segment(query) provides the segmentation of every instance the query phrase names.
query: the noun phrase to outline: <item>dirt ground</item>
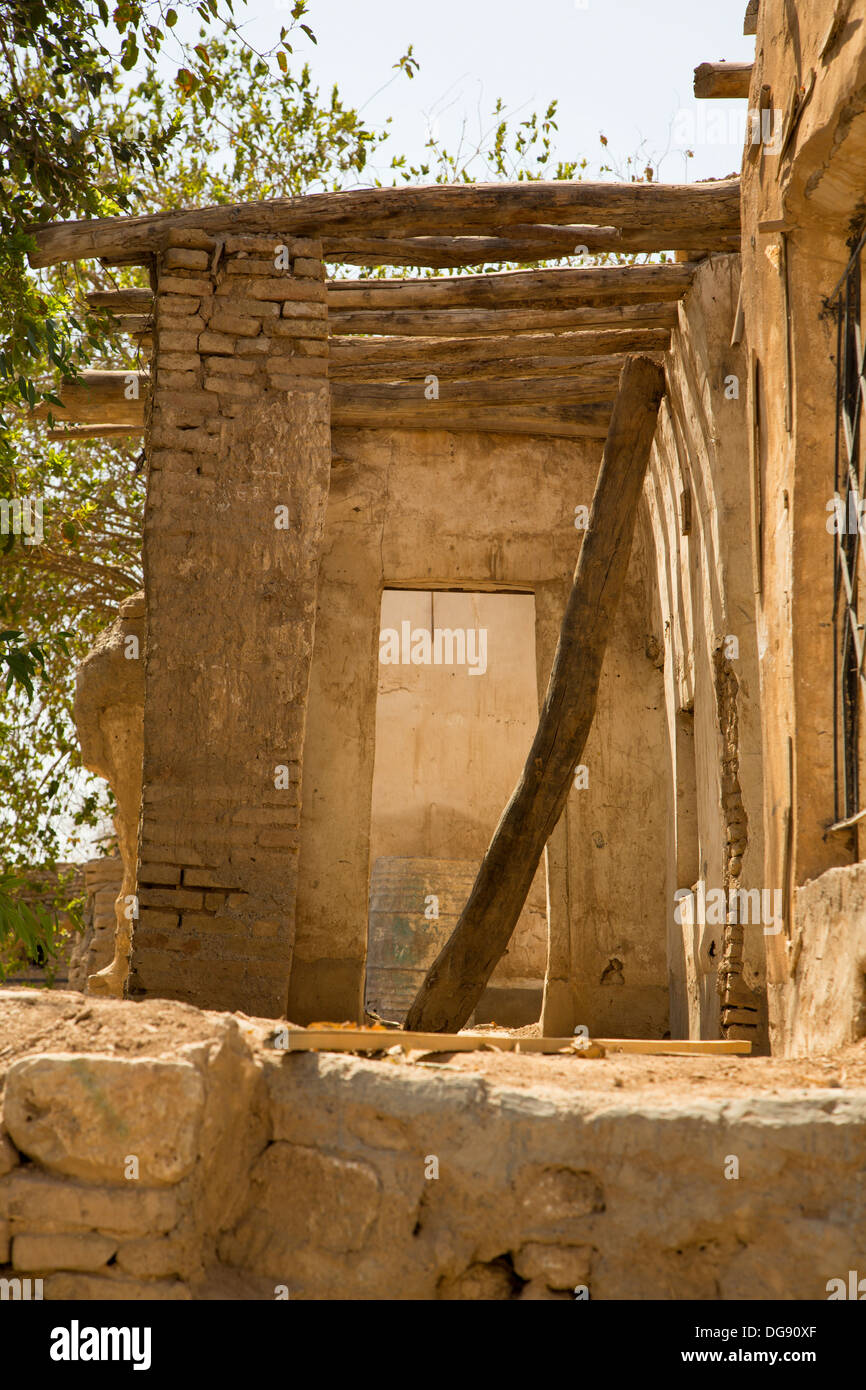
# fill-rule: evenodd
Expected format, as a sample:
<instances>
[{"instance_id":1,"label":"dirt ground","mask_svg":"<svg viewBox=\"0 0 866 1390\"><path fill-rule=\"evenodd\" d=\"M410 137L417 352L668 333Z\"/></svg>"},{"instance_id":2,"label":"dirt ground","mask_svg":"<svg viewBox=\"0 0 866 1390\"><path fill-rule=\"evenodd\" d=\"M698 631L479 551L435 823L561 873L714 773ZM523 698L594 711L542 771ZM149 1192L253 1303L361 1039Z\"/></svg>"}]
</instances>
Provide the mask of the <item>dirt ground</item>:
<instances>
[{"instance_id":1,"label":"dirt ground","mask_svg":"<svg viewBox=\"0 0 866 1390\"><path fill-rule=\"evenodd\" d=\"M466 1073L482 1076L491 1084L531 1091L550 1088L592 1093L617 1091L650 1092L657 1101L675 1097L769 1095L819 1088L866 1090L866 1039L836 1052L807 1058L634 1056L610 1051L602 1058L498 1052L378 1054L380 1065L418 1068L441 1076ZM175 1002L150 1000L140 1002L100 1000L73 992L0 988L0 1088L10 1063L23 1055L44 1052L93 1052L134 1057L172 1055L180 1046L213 1038L220 1015ZM251 1041L262 1045L277 1025L271 1020L252 1020L237 1014ZM534 1028L515 1031L526 1034L538 1033Z\"/></svg>"}]
</instances>

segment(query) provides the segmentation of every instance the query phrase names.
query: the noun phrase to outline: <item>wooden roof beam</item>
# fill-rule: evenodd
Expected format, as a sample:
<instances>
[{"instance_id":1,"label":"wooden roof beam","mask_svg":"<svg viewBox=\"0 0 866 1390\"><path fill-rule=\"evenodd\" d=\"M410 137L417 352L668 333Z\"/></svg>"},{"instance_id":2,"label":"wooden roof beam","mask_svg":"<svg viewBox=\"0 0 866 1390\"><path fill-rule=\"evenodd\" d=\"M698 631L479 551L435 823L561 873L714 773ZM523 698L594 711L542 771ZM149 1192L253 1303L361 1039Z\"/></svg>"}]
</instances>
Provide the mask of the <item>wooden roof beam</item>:
<instances>
[{"instance_id":1,"label":"wooden roof beam","mask_svg":"<svg viewBox=\"0 0 866 1390\"><path fill-rule=\"evenodd\" d=\"M676 301L656 303L626 304L621 303L556 309L503 309L355 310L330 309L328 320L332 345L342 337L357 335L464 337L485 337L507 333L562 332L583 329L624 328L673 328L679 320Z\"/></svg>"},{"instance_id":2,"label":"wooden roof beam","mask_svg":"<svg viewBox=\"0 0 866 1390\"><path fill-rule=\"evenodd\" d=\"M670 328L637 329L590 332L532 334L468 338L441 339L436 337L398 338L374 340L348 340L333 338L330 343L329 368L332 379L348 370L368 372L385 369L402 369L407 375L412 369L436 371L438 367L490 364L501 369L521 359L532 357L540 359L568 357L574 360L624 352L663 350L669 345Z\"/></svg>"},{"instance_id":3,"label":"wooden roof beam","mask_svg":"<svg viewBox=\"0 0 866 1390\"><path fill-rule=\"evenodd\" d=\"M694 71L694 94L697 99L749 99L754 63L726 62L702 63Z\"/></svg>"},{"instance_id":4,"label":"wooden roof beam","mask_svg":"<svg viewBox=\"0 0 866 1390\"><path fill-rule=\"evenodd\" d=\"M562 308L566 302L623 301L628 303L678 299L690 286L696 266L689 262L588 268L507 271L483 275L424 279L360 280L329 281L328 286L328 310L389 309L541 307Z\"/></svg>"},{"instance_id":5,"label":"wooden roof beam","mask_svg":"<svg viewBox=\"0 0 866 1390\"><path fill-rule=\"evenodd\" d=\"M161 250L171 229L198 229L212 234L249 233L329 237L392 234L404 237L501 233L501 228L528 223L591 225L621 228L625 235L632 225L660 233L674 246L714 246L719 236L736 234L739 228L739 179L682 185L569 181L530 181L510 183L409 186L325 193L253 203L164 212L140 216L46 224L33 228L37 246L30 259L35 268L69 260L96 258L132 260Z\"/></svg>"}]
</instances>

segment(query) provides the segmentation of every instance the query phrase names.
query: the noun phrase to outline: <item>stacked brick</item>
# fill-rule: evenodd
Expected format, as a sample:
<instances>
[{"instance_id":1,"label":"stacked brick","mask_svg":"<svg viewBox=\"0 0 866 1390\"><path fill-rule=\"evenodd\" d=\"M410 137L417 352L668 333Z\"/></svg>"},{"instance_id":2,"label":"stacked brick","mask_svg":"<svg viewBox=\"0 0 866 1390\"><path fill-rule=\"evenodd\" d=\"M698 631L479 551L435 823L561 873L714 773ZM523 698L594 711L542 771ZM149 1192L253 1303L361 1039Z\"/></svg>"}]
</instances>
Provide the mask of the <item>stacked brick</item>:
<instances>
[{"instance_id":1,"label":"stacked brick","mask_svg":"<svg viewBox=\"0 0 866 1390\"><path fill-rule=\"evenodd\" d=\"M148 422L149 479L144 534L148 637L137 917L134 921L129 994L153 994L266 1017L284 1013L293 944L302 755L321 542L330 468L330 432L326 295L319 243L286 237L230 236L218 241L199 230L173 232L158 268L155 298L153 379Z\"/></svg>"}]
</instances>

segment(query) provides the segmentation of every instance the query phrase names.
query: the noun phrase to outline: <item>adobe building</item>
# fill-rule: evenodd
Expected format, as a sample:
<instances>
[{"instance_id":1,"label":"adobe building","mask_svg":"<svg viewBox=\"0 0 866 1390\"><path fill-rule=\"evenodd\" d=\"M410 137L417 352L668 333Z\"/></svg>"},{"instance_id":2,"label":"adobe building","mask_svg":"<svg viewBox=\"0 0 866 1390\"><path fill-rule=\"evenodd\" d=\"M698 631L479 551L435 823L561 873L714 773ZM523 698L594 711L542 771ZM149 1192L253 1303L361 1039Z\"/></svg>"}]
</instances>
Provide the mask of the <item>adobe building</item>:
<instances>
[{"instance_id":1,"label":"adobe building","mask_svg":"<svg viewBox=\"0 0 866 1390\"><path fill-rule=\"evenodd\" d=\"M857 515L859 238L863 216L857 112L864 56L856 7L813 6L793 23L765 5L753 65L701 65L696 93L744 98L746 143L741 179L686 188L574 184L383 190L52 228L40 234L39 263L88 255L148 265L154 290L92 296L144 342L151 363L132 402L126 374L100 374L65 391L71 431L144 428L149 478L145 532L143 790L118 790L127 865L123 903L138 891L129 992L298 1021L363 1017L372 875L374 924L382 873L416 968L459 909L522 764L550 670L624 353L664 353L667 384L624 597L606 660L583 777L548 845L523 925L487 1008L526 1023L542 1016L545 1033L750 1038L777 1051L856 1037L864 1001L859 921L857 536L828 534L829 503ZM669 250L677 262L397 281L326 280L324 264L461 264L559 254L579 244L589 252ZM380 632L431 618L437 604L442 628L490 634L484 678L410 661L380 665ZM422 914L429 895L449 900L438 936ZM386 681L410 683L399 719ZM816 466L839 431L831 472Z\"/></svg>"},{"instance_id":2,"label":"adobe building","mask_svg":"<svg viewBox=\"0 0 866 1390\"><path fill-rule=\"evenodd\" d=\"M47 227L37 234L36 266L89 257L147 267L151 288L91 296L149 356L141 374L98 372L63 388L63 436L143 433L148 473L142 595L131 597L79 675L78 715L86 761L115 787L122 866L115 961L90 976L89 992L137 1001L161 1038L175 1016L190 1029L185 1061L164 1077L176 1157L152 1154L154 1192L183 1196L183 1255L162 1258L176 1219L161 1198L140 1222L122 1277L195 1290L206 1250L238 1288L296 1279L301 1296L324 1297L335 1279L359 1297L556 1297L586 1283L598 1297L825 1297L824 1282L853 1262L866 1225L856 1157L866 1125L866 1090L766 1096L775 1059L823 1057L866 1036L866 869L860 854L864 638L860 619L863 367L860 254L866 237L866 0L798 6L763 0L745 16L757 44L754 64L702 64L695 95L742 98L746 140L740 177L686 186L567 182L369 190ZM641 1098L598 1115L599 1096L487 1092L488 1081L423 1075L415 1090L380 1063L325 1054L261 1061L281 1022L400 1020L460 913L531 744L547 688L624 363L634 353L664 363L665 385L622 596L606 650L592 729L514 934L474 1015L556 1039L685 1040L756 1053L755 1090L675 1102L664 1135ZM49 1121L26 1118L62 1092L62 1069L25 1056L14 1090L10 1141L68 1181L117 1182L114 1151L50 1159ZM571 255L669 252L665 261L405 279L330 278L338 266L480 267ZM716 1178L726 1147L755 1155L767 1181L740 1191L734 1217ZM442 1153L466 1152L458 1185L417 1182L412 1164L441 1141ZM337 1178L352 1199L310 1232L284 1194L293 1185L318 1212ZM103 1296L99 1262L86 1277L54 1263L57 1296ZM188 1136L182 1114L196 1113L214 1143L209 1155ZM19 1232L42 1175L19 1176ZM489 1157L467 1108L505 1156L479 1187ZM127 1083L93 1059L118 1106ZM129 1004L104 1002L101 1015L119 1030ZM650 1154L668 1145L666 1178Z\"/></svg>"}]
</instances>

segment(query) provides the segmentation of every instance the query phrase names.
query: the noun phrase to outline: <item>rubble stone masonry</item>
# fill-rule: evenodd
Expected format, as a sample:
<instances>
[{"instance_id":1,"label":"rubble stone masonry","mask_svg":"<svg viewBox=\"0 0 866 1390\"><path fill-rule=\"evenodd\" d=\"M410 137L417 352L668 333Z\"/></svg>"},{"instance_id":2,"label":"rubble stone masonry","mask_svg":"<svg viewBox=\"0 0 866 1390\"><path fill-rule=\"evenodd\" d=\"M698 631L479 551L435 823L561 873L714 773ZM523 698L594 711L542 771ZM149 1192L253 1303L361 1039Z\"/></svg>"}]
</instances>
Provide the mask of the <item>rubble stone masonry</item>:
<instances>
[{"instance_id":1,"label":"rubble stone masonry","mask_svg":"<svg viewBox=\"0 0 866 1390\"><path fill-rule=\"evenodd\" d=\"M330 468L327 316L320 243L284 237L230 236L216 240L201 231L172 232L156 270L152 388L148 409L148 491L144 530L147 631L142 812L129 994L154 995L273 1018L284 1012L293 949L302 751L314 627L319 559Z\"/></svg>"}]
</instances>

